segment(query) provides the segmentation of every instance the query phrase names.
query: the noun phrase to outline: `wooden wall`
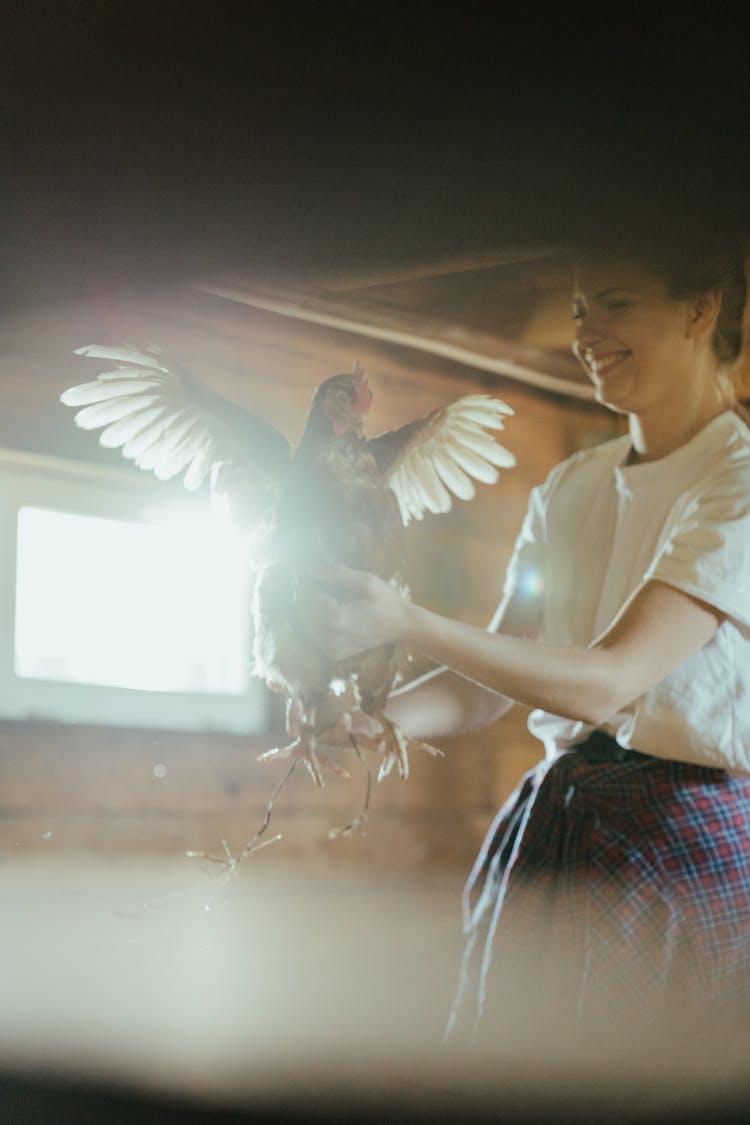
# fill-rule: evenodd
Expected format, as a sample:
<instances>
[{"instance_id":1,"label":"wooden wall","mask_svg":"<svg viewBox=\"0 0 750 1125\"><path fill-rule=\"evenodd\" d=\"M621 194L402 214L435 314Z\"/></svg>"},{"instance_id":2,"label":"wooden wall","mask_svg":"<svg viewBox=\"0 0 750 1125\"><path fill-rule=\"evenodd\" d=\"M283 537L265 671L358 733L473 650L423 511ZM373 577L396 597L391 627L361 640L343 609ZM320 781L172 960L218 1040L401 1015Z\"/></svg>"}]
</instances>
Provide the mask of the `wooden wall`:
<instances>
[{"instance_id":1,"label":"wooden wall","mask_svg":"<svg viewBox=\"0 0 750 1125\"><path fill-rule=\"evenodd\" d=\"M270 794L286 767L284 763L257 764L257 754L284 737L279 727L256 740L202 732L192 734L30 722L0 724L0 856L80 850L112 855L150 852L178 856L187 849L219 851L223 837L235 852L261 825ZM503 438L519 463L494 486L480 486L476 500L410 527L408 577L415 601L481 626L493 612L530 488L568 453L619 432L617 421L599 407L534 391L510 380L488 379L478 371L323 329L286 324L282 327L288 365L309 370L308 355L315 354L314 375L345 369L352 354L363 362L376 392L374 431L395 425L464 393L487 390L505 399L515 410ZM262 852L263 864L361 865L394 871L468 866L496 808L540 753L525 729L526 713L519 708L480 734L441 742L446 757L413 756L410 779L391 777L374 786L369 817L364 832L330 841L326 832L360 812L366 779L363 769L354 769L351 782L332 779L322 791L299 769L276 800L270 832L282 832L284 839ZM112 453L103 453L89 436L74 431L70 415L50 403L71 380L69 366L47 384L44 404L34 378L32 358L17 377L17 396L9 396L0 442L120 463ZM269 381L256 392L245 382L241 390L250 406L262 402L273 421L299 427L312 387ZM210 338L205 355L219 355L225 335ZM236 339L225 365L237 374ZM22 425L13 423L13 402L19 400ZM416 658L414 673L428 666ZM244 312L244 331L253 331Z\"/></svg>"}]
</instances>

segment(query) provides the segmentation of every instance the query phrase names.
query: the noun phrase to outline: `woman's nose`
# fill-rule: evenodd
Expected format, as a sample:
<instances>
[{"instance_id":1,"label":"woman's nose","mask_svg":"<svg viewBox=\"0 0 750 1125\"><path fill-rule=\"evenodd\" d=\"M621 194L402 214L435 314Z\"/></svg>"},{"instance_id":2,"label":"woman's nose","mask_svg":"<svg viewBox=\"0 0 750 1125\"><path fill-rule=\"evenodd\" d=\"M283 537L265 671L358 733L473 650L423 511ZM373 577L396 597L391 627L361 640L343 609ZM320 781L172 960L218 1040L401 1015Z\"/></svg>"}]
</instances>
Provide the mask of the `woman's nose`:
<instances>
[{"instance_id":1,"label":"woman's nose","mask_svg":"<svg viewBox=\"0 0 750 1125\"><path fill-rule=\"evenodd\" d=\"M585 366L589 365L593 353L604 335L602 325L592 316L587 314L585 318L578 322L572 343L572 350L577 360Z\"/></svg>"},{"instance_id":2,"label":"woman's nose","mask_svg":"<svg viewBox=\"0 0 750 1125\"><path fill-rule=\"evenodd\" d=\"M575 337L582 346L586 346L591 342L595 342L603 338L604 334L604 327L601 317L596 315L596 311L590 310L578 322Z\"/></svg>"},{"instance_id":3,"label":"woman's nose","mask_svg":"<svg viewBox=\"0 0 750 1125\"><path fill-rule=\"evenodd\" d=\"M582 354L595 348L598 343L604 338L605 334L604 328L600 320L590 313L586 317L578 322L574 337L573 348L574 352Z\"/></svg>"}]
</instances>

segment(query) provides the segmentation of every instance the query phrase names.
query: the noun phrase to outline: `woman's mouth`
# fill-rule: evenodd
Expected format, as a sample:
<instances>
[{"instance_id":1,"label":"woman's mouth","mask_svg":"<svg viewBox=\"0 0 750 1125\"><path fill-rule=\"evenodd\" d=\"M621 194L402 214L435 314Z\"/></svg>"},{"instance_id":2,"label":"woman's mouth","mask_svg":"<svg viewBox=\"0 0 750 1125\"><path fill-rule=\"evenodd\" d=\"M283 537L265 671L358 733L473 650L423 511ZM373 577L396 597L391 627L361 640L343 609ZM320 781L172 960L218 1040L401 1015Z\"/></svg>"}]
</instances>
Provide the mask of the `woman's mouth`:
<instances>
[{"instance_id":1,"label":"woman's mouth","mask_svg":"<svg viewBox=\"0 0 750 1125\"><path fill-rule=\"evenodd\" d=\"M590 371L597 379L602 380L607 377L611 370L630 355L630 351L625 350L595 356L586 356L586 363Z\"/></svg>"}]
</instances>

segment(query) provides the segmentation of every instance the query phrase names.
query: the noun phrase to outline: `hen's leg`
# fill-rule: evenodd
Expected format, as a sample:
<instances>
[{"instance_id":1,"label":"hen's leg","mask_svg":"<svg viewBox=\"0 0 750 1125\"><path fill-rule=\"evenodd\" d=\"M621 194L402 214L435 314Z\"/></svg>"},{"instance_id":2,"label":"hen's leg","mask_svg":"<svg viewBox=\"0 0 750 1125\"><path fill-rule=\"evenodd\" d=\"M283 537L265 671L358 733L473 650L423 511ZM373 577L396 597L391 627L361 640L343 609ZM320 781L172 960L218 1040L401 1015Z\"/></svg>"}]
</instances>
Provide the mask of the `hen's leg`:
<instances>
[{"instance_id":1,"label":"hen's leg","mask_svg":"<svg viewBox=\"0 0 750 1125\"><path fill-rule=\"evenodd\" d=\"M331 828L328 833L329 840L342 836L352 834L360 829L365 822L369 809L372 787L372 774L361 753L358 744L358 737L350 733L352 746L366 773L366 792L361 812L349 822L343 825Z\"/></svg>"},{"instance_id":2,"label":"hen's leg","mask_svg":"<svg viewBox=\"0 0 750 1125\"><path fill-rule=\"evenodd\" d=\"M324 787L323 768L328 769L339 776L347 779L351 777L348 771L330 758L325 751L326 746L333 748L336 744L333 734L338 721L321 732L316 731L316 707L312 706L306 710L300 696L291 697L287 723L289 732L293 737L292 741L284 747L275 747L259 755L258 761L265 761L274 758L283 758L294 757L301 760L316 785ZM329 738L321 739L318 735L329 733ZM337 740L339 749L342 740L340 735Z\"/></svg>"},{"instance_id":3,"label":"hen's leg","mask_svg":"<svg viewBox=\"0 0 750 1125\"><path fill-rule=\"evenodd\" d=\"M378 772L378 781L389 775L394 765L397 765L399 775L406 780L409 773L408 750L413 749L420 749L434 756L443 756L443 751L424 742L406 736L395 723L381 710L373 713L373 717L381 723L384 735L378 739L374 748L385 754ZM373 747L361 742L361 737L355 734L354 737L358 745L363 745L365 749L373 749Z\"/></svg>"},{"instance_id":4,"label":"hen's leg","mask_svg":"<svg viewBox=\"0 0 750 1125\"><path fill-rule=\"evenodd\" d=\"M372 780L370 772L360 750L364 749L384 755L378 774L378 782L390 772L394 764L397 764L399 773L403 778L408 777L409 768L408 751L411 747L421 749L435 756L443 756L442 751L426 743L406 737L395 723L386 717L382 710L370 716L381 724L382 732L375 737L362 731L350 730L350 738L354 749L367 773L367 787L363 806L360 814L347 824L330 830L329 838L350 834L361 828L365 821L369 809Z\"/></svg>"}]
</instances>

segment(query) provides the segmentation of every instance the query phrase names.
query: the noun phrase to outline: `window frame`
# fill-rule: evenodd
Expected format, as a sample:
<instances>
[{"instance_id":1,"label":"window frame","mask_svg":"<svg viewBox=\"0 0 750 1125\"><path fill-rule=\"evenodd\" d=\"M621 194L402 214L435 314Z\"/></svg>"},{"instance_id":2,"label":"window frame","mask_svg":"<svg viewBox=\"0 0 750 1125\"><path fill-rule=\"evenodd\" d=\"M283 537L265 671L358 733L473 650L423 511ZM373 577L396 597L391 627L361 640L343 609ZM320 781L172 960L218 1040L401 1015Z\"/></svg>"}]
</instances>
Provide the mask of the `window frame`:
<instances>
[{"instance_id":1,"label":"window frame","mask_svg":"<svg viewBox=\"0 0 750 1125\"><path fill-rule=\"evenodd\" d=\"M138 474L86 462L0 448L0 720L28 721L32 720L165 730L207 730L252 735L269 730L269 691L261 681L248 675L247 689L240 694L164 692L22 677L15 675L15 614L18 510L28 506L105 518L148 522L143 513L149 509L162 510L172 495L183 510L205 512L208 501L204 492L192 496L177 482L159 482ZM248 588L247 612L250 625Z\"/></svg>"}]
</instances>

